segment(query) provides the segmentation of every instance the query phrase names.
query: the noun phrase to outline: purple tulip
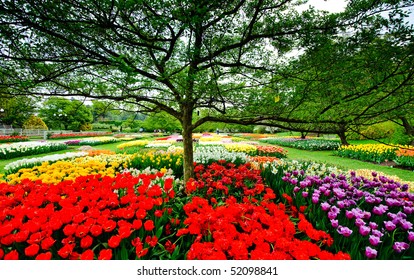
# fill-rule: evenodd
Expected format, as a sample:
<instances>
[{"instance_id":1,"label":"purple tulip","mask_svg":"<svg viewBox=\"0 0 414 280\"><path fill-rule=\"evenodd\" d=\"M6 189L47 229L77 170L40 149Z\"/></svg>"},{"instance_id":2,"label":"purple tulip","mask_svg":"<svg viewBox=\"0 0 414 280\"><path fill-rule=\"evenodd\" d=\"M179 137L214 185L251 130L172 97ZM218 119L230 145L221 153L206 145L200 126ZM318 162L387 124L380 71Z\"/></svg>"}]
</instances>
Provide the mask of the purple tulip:
<instances>
[{"instance_id":1,"label":"purple tulip","mask_svg":"<svg viewBox=\"0 0 414 280\"><path fill-rule=\"evenodd\" d=\"M381 205L375 206L374 207L372 212L377 215L381 216L382 215L388 210L388 206L380 204Z\"/></svg>"},{"instance_id":2,"label":"purple tulip","mask_svg":"<svg viewBox=\"0 0 414 280\"><path fill-rule=\"evenodd\" d=\"M409 244L408 244L404 242L395 242L393 246L394 251L398 253L402 253L400 252L404 251L409 248Z\"/></svg>"},{"instance_id":3,"label":"purple tulip","mask_svg":"<svg viewBox=\"0 0 414 280\"><path fill-rule=\"evenodd\" d=\"M365 221L361 220L363 219L357 218L355 221L355 225L358 227L364 226L365 225Z\"/></svg>"},{"instance_id":4,"label":"purple tulip","mask_svg":"<svg viewBox=\"0 0 414 280\"><path fill-rule=\"evenodd\" d=\"M380 231L376 229L373 229L372 231L372 235L376 236L381 238L384 234Z\"/></svg>"},{"instance_id":5,"label":"purple tulip","mask_svg":"<svg viewBox=\"0 0 414 280\"><path fill-rule=\"evenodd\" d=\"M372 246L377 246L380 242L381 244L380 237L374 235L370 235L369 237L369 241Z\"/></svg>"},{"instance_id":6,"label":"purple tulip","mask_svg":"<svg viewBox=\"0 0 414 280\"><path fill-rule=\"evenodd\" d=\"M374 204L376 200L374 199L376 198L370 195L368 197L368 194L365 198L365 201L370 204Z\"/></svg>"},{"instance_id":7,"label":"purple tulip","mask_svg":"<svg viewBox=\"0 0 414 280\"><path fill-rule=\"evenodd\" d=\"M414 213L414 207L412 207L404 206L403 209L404 213L409 214L410 214Z\"/></svg>"},{"instance_id":8,"label":"purple tulip","mask_svg":"<svg viewBox=\"0 0 414 280\"><path fill-rule=\"evenodd\" d=\"M332 206L331 209L331 211L337 214L339 214L340 213L340 209L338 207L334 206Z\"/></svg>"},{"instance_id":9,"label":"purple tulip","mask_svg":"<svg viewBox=\"0 0 414 280\"><path fill-rule=\"evenodd\" d=\"M385 228L389 231L393 231L396 227L396 225L391 221L384 221Z\"/></svg>"},{"instance_id":10,"label":"purple tulip","mask_svg":"<svg viewBox=\"0 0 414 280\"><path fill-rule=\"evenodd\" d=\"M370 247L366 247L365 252L366 257L372 259L377 257L377 250L374 249Z\"/></svg>"},{"instance_id":11,"label":"purple tulip","mask_svg":"<svg viewBox=\"0 0 414 280\"><path fill-rule=\"evenodd\" d=\"M297 185L298 181L297 179L291 179L290 182L292 185Z\"/></svg>"},{"instance_id":12,"label":"purple tulip","mask_svg":"<svg viewBox=\"0 0 414 280\"><path fill-rule=\"evenodd\" d=\"M363 214L363 219L367 219L367 220L371 218L371 213L366 211L364 211Z\"/></svg>"},{"instance_id":13,"label":"purple tulip","mask_svg":"<svg viewBox=\"0 0 414 280\"><path fill-rule=\"evenodd\" d=\"M370 232L371 228L363 225L363 227L362 225L359 229L359 233L363 236L367 236Z\"/></svg>"},{"instance_id":14,"label":"purple tulip","mask_svg":"<svg viewBox=\"0 0 414 280\"><path fill-rule=\"evenodd\" d=\"M371 229L377 229L378 227L378 225L374 222L369 222L369 227L370 225Z\"/></svg>"},{"instance_id":15,"label":"purple tulip","mask_svg":"<svg viewBox=\"0 0 414 280\"><path fill-rule=\"evenodd\" d=\"M330 211L328 213L328 217L330 220L335 219L338 215L336 212Z\"/></svg>"},{"instance_id":16,"label":"purple tulip","mask_svg":"<svg viewBox=\"0 0 414 280\"><path fill-rule=\"evenodd\" d=\"M300 191L300 188L296 186L293 188L293 192L296 193Z\"/></svg>"},{"instance_id":17,"label":"purple tulip","mask_svg":"<svg viewBox=\"0 0 414 280\"><path fill-rule=\"evenodd\" d=\"M339 226L338 227L337 232L345 237L349 237L352 233L353 231L347 227Z\"/></svg>"},{"instance_id":18,"label":"purple tulip","mask_svg":"<svg viewBox=\"0 0 414 280\"><path fill-rule=\"evenodd\" d=\"M328 211L329 210L331 205L329 203L325 202L321 204L321 209L324 211Z\"/></svg>"},{"instance_id":19,"label":"purple tulip","mask_svg":"<svg viewBox=\"0 0 414 280\"><path fill-rule=\"evenodd\" d=\"M337 228L339 224L338 221L338 220L333 219L331 220L330 221L333 228Z\"/></svg>"},{"instance_id":20,"label":"purple tulip","mask_svg":"<svg viewBox=\"0 0 414 280\"><path fill-rule=\"evenodd\" d=\"M413 224L410 222L406 220L401 219L400 222L401 227L405 230L409 230L413 229Z\"/></svg>"},{"instance_id":21,"label":"purple tulip","mask_svg":"<svg viewBox=\"0 0 414 280\"><path fill-rule=\"evenodd\" d=\"M292 173L293 176L296 176L300 173L296 170L294 170Z\"/></svg>"},{"instance_id":22,"label":"purple tulip","mask_svg":"<svg viewBox=\"0 0 414 280\"><path fill-rule=\"evenodd\" d=\"M414 232L408 232L408 239L410 242L414 242Z\"/></svg>"},{"instance_id":23,"label":"purple tulip","mask_svg":"<svg viewBox=\"0 0 414 280\"><path fill-rule=\"evenodd\" d=\"M346 211L345 215L347 219L352 219L354 217L354 213L352 211L346 210Z\"/></svg>"},{"instance_id":24,"label":"purple tulip","mask_svg":"<svg viewBox=\"0 0 414 280\"><path fill-rule=\"evenodd\" d=\"M341 200L337 202L337 206L342 209L345 208L345 202Z\"/></svg>"},{"instance_id":25,"label":"purple tulip","mask_svg":"<svg viewBox=\"0 0 414 280\"><path fill-rule=\"evenodd\" d=\"M302 197L307 198L308 196L308 192L302 192Z\"/></svg>"},{"instance_id":26,"label":"purple tulip","mask_svg":"<svg viewBox=\"0 0 414 280\"><path fill-rule=\"evenodd\" d=\"M334 188L333 191L334 195L340 199L344 199L346 196L346 194L342 189L338 188Z\"/></svg>"},{"instance_id":27,"label":"purple tulip","mask_svg":"<svg viewBox=\"0 0 414 280\"><path fill-rule=\"evenodd\" d=\"M312 196L312 203L317 204L319 201L319 196Z\"/></svg>"}]
</instances>

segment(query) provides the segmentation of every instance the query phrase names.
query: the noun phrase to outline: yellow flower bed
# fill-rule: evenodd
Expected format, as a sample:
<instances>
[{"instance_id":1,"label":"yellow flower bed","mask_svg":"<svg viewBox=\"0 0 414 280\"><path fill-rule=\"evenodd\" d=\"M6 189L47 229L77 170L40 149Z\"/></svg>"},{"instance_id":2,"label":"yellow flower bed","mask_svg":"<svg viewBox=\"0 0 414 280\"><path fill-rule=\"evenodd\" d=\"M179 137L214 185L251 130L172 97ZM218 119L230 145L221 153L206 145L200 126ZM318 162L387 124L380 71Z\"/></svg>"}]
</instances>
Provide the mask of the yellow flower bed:
<instances>
[{"instance_id":1,"label":"yellow flower bed","mask_svg":"<svg viewBox=\"0 0 414 280\"><path fill-rule=\"evenodd\" d=\"M17 173L8 175L6 178L10 184L15 184L19 183L24 179L29 179L33 181L40 180L45 183L57 183L66 180L74 180L80 176L99 174L103 176L109 176L113 177L121 170L127 167L127 163L131 159L132 155L99 155L92 157L88 156L73 159L69 161L59 161L51 164L47 162L45 162L40 166L29 168L20 169Z\"/></svg>"},{"instance_id":2,"label":"yellow flower bed","mask_svg":"<svg viewBox=\"0 0 414 280\"><path fill-rule=\"evenodd\" d=\"M220 136L203 136L199 138L199 141L202 142L218 142L222 140L222 137Z\"/></svg>"},{"instance_id":3,"label":"yellow flower bed","mask_svg":"<svg viewBox=\"0 0 414 280\"><path fill-rule=\"evenodd\" d=\"M342 146L341 145L340 150L348 150L358 152L365 152L382 154L383 153L387 153L391 151L395 151L396 147L383 144L361 144L359 145L354 145Z\"/></svg>"},{"instance_id":4,"label":"yellow flower bed","mask_svg":"<svg viewBox=\"0 0 414 280\"><path fill-rule=\"evenodd\" d=\"M250 155L254 155L257 153L257 149L256 146L250 144L238 143L228 143L230 144L225 144L224 147L230 152L243 152Z\"/></svg>"},{"instance_id":5,"label":"yellow flower bed","mask_svg":"<svg viewBox=\"0 0 414 280\"><path fill-rule=\"evenodd\" d=\"M125 143L123 143L117 146L118 149L123 149L128 147L132 147L141 146L143 147L147 145L149 142L148 140L134 140L136 141L132 141Z\"/></svg>"}]
</instances>

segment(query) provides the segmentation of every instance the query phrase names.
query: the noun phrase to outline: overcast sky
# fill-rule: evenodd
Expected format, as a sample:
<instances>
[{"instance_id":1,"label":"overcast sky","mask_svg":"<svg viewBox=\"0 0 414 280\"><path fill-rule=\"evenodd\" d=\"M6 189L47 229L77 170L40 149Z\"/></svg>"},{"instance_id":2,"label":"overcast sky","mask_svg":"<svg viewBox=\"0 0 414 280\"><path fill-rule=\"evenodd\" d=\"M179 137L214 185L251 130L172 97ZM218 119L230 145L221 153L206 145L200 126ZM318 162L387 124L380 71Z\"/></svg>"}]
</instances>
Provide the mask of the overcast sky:
<instances>
[{"instance_id":1,"label":"overcast sky","mask_svg":"<svg viewBox=\"0 0 414 280\"><path fill-rule=\"evenodd\" d=\"M344 10L348 1L342 0L310 0L304 5L304 9L305 9L310 6L312 6L316 8L316 9L325 10L331 12L340 12ZM411 12L409 19L408 17L408 21L412 24L414 24L414 7L411 7L407 9Z\"/></svg>"}]
</instances>

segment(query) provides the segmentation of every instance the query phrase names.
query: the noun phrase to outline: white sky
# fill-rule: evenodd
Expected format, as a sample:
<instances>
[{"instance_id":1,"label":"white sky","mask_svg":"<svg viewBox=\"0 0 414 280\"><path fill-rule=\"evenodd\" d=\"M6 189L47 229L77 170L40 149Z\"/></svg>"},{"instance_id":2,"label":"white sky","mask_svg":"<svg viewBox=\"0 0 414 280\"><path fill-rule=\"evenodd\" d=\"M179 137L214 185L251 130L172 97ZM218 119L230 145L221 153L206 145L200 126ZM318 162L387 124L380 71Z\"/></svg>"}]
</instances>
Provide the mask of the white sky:
<instances>
[{"instance_id":1,"label":"white sky","mask_svg":"<svg viewBox=\"0 0 414 280\"><path fill-rule=\"evenodd\" d=\"M343 0L309 0L308 3L304 4L304 8L311 6L315 7L317 9L321 10L325 10L329 12L340 12L344 10L346 6L346 2Z\"/></svg>"},{"instance_id":2,"label":"white sky","mask_svg":"<svg viewBox=\"0 0 414 280\"><path fill-rule=\"evenodd\" d=\"M321 10L325 10L329 12L340 12L344 10L346 6L349 1L343 0L309 0L308 3L304 4L303 6L304 10L310 6L316 7L314 8ZM407 8L407 10L411 12L409 18L408 16L407 20L409 23L414 24L414 7Z\"/></svg>"}]
</instances>

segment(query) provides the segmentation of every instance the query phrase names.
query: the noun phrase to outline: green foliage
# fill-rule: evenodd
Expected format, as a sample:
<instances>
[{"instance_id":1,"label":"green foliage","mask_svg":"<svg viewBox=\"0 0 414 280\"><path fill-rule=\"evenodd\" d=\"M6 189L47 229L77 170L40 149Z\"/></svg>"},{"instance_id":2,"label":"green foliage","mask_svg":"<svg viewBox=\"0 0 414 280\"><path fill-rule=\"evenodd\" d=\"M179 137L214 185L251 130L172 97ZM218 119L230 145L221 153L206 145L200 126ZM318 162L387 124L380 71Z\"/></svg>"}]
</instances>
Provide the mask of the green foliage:
<instances>
[{"instance_id":1,"label":"green foliage","mask_svg":"<svg viewBox=\"0 0 414 280\"><path fill-rule=\"evenodd\" d=\"M182 128L179 121L173 117L164 112L160 112L160 113L149 115L145 120L140 123L136 123L135 126L137 127L141 124L142 128L143 128L147 131L161 130L165 130L167 132L173 132L180 131L183 129Z\"/></svg>"},{"instance_id":2,"label":"green foliage","mask_svg":"<svg viewBox=\"0 0 414 280\"><path fill-rule=\"evenodd\" d=\"M92 114L89 108L84 105L81 101L74 99L70 100L63 98L59 98L53 97L46 100L43 104L43 106L40 110L40 116L44 119L46 124L51 128L56 129L62 129L62 125L65 130L72 130L79 131L83 125L87 124L92 122Z\"/></svg>"},{"instance_id":3,"label":"green foliage","mask_svg":"<svg viewBox=\"0 0 414 280\"><path fill-rule=\"evenodd\" d=\"M88 123L84 123L86 124L82 124L79 129L81 130L79 131L88 131L92 130L92 124Z\"/></svg>"},{"instance_id":4,"label":"green foliage","mask_svg":"<svg viewBox=\"0 0 414 280\"><path fill-rule=\"evenodd\" d=\"M397 125L393 123L390 121L386 122L385 122L369 126L361 130L361 138L359 139L382 139L391 137L397 129Z\"/></svg>"},{"instance_id":5,"label":"green foliage","mask_svg":"<svg viewBox=\"0 0 414 280\"><path fill-rule=\"evenodd\" d=\"M414 156L399 156L394 159L394 161L395 163L400 166L410 168L412 170L414 170Z\"/></svg>"},{"instance_id":6,"label":"green foliage","mask_svg":"<svg viewBox=\"0 0 414 280\"><path fill-rule=\"evenodd\" d=\"M3 113L1 113L0 118L0 123L11 125L15 127L22 127L25 121L34 113L36 106L36 102L35 98L31 97L23 96L18 96L4 95L0 93L0 109L3 109Z\"/></svg>"},{"instance_id":7,"label":"green foliage","mask_svg":"<svg viewBox=\"0 0 414 280\"><path fill-rule=\"evenodd\" d=\"M406 145L412 145L414 142L414 136L411 136L407 135L403 127L398 127L390 138L390 141L395 144Z\"/></svg>"},{"instance_id":8,"label":"green foliage","mask_svg":"<svg viewBox=\"0 0 414 280\"><path fill-rule=\"evenodd\" d=\"M47 126L41 118L34 115L32 115L24 122L23 127L23 128L28 129L46 129L47 131L48 127Z\"/></svg>"}]
</instances>

